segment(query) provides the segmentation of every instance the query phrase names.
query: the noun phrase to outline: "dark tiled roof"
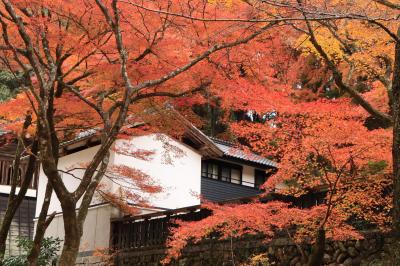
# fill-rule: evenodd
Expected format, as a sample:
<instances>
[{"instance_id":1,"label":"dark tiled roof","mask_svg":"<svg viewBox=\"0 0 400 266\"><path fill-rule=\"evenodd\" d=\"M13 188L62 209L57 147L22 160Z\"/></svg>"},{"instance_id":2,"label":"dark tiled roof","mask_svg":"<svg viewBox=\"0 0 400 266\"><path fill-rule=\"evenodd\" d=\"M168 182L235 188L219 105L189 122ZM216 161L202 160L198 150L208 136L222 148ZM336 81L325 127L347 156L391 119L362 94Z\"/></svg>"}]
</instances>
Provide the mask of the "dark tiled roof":
<instances>
[{"instance_id":1,"label":"dark tiled roof","mask_svg":"<svg viewBox=\"0 0 400 266\"><path fill-rule=\"evenodd\" d=\"M223 151L224 155L231 158L242 160L248 162L259 164L265 166L273 167L277 168L278 167L277 163L274 162L266 158L261 156L254 153L244 151L244 150L239 148L233 144L233 143L214 138L210 138L218 148Z\"/></svg>"},{"instance_id":2,"label":"dark tiled roof","mask_svg":"<svg viewBox=\"0 0 400 266\"><path fill-rule=\"evenodd\" d=\"M90 138L95 136L98 133L98 129L90 129L85 131L84 131L77 134L73 139L61 142L60 145L60 147L66 147L69 145L74 144L78 142L83 140L90 139Z\"/></svg>"}]
</instances>

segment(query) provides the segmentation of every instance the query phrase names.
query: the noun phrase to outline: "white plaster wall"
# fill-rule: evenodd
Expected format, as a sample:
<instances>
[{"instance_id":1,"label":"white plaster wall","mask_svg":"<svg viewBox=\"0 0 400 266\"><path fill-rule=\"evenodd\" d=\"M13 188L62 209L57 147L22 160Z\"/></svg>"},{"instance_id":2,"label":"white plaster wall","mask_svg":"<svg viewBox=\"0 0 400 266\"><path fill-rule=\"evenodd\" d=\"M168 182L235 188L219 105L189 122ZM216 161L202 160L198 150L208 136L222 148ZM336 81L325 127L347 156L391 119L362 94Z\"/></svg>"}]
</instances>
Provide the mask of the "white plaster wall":
<instances>
[{"instance_id":1,"label":"white plaster wall","mask_svg":"<svg viewBox=\"0 0 400 266\"><path fill-rule=\"evenodd\" d=\"M198 197L200 190L201 155L191 148L163 134L161 139L155 134L147 136L136 137L129 141L130 146L134 151L139 149L154 152L149 161L112 152L111 151L110 165L126 165L140 170L151 176L155 183L159 185L163 188L163 192L158 194L149 194L141 193L142 196L148 199L149 203L156 208L163 208L172 209L200 204L200 200ZM89 162L98 149L98 145L63 157L59 159L59 169L65 171L75 167L80 167L80 164ZM44 198L45 188L47 183L47 179L41 168L38 184L38 192L36 214L36 218L39 215ZM68 174L64 173L61 174L66 187L70 191L76 190L80 180L75 177L80 177L84 174L82 170L73 171L74 177ZM49 209L49 213L55 212L60 213L62 210L59 202L54 192L53 193ZM118 190L118 185L112 182L107 178L103 178L102 183L114 191ZM119 140L115 144L117 147L128 140ZM177 148L180 152L170 151L172 147ZM168 158L172 159L170 163L166 162ZM93 201L92 204L98 203Z\"/></svg>"},{"instance_id":2,"label":"white plaster wall","mask_svg":"<svg viewBox=\"0 0 400 266\"><path fill-rule=\"evenodd\" d=\"M200 195L201 171L201 156L198 152L187 146L165 135L160 139L160 135L152 135L137 137L129 141L132 151L147 150L155 153L149 157L149 161L115 153L114 164L121 165L127 165L140 170L152 177L156 184L158 184L165 190L157 194L143 194L148 200L152 207L172 209L196 205L200 204L200 200L198 196ZM115 142L117 149L127 141L125 140ZM119 187L114 184L113 189ZM172 151L177 148L178 152Z\"/></svg>"},{"instance_id":3,"label":"white plaster wall","mask_svg":"<svg viewBox=\"0 0 400 266\"><path fill-rule=\"evenodd\" d=\"M84 224L83 233L82 240L81 238L80 252L91 251L98 249L105 249L109 247L110 235L110 219L120 216L117 209L109 205L102 205L95 207L89 209L87 217ZM48 237L57 237L63 240L64 238L64 228L63 219L61 214L58 214L53 220L46 231L45 236ZM36 220L35 223L36 226Z\"/></svg>"},{"instance_id":4,"label":"white plaster wall","mask_svg":"<svg viewBox=\"0 0 400 266\"><path fill-rule=\"evenodd\" d=\"M63 157L59 159L59 170L66 171L74 167L83 167L79 164L90 162L98 148L98 146L96 146ZM42 169L40 169L39 177L38 182L38 188L36 210L36 217L38 217L40 213L44 198L45 191L47 182L47 178ZM76 178L70 175L65 173L61 173L62 178L66 187L70 191L74 191L77 187L80 181ZM61 212L61 208L60 203L53 191L48 213L57 212L57 213ZM74 176L78 177L82 177L84 171L80 170L73 171Z\"/></svg>"}]
</instances>

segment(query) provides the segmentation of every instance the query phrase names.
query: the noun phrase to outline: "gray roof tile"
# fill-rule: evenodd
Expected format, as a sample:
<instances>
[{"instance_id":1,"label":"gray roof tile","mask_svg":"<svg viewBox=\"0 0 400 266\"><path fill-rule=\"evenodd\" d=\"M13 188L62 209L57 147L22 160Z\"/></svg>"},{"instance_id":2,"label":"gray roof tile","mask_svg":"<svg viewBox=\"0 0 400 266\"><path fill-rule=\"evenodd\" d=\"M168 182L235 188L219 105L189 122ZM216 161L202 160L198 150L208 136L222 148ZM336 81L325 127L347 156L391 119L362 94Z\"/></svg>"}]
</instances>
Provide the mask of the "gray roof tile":
<instances>
[{"instance_id":1,"label":"gray roof tile","mask_svg":"<svg viewBox=\"0 0 400 266\"><path fill-rule=\"evenodd\" d=\"M266 166L278 168L278 164L266 158L251 152L247 152L233 144L233 143L214 138L210 138L218 148L223 151L224 155L228 157L258 164Z\"/></svg>"}]
</instances>

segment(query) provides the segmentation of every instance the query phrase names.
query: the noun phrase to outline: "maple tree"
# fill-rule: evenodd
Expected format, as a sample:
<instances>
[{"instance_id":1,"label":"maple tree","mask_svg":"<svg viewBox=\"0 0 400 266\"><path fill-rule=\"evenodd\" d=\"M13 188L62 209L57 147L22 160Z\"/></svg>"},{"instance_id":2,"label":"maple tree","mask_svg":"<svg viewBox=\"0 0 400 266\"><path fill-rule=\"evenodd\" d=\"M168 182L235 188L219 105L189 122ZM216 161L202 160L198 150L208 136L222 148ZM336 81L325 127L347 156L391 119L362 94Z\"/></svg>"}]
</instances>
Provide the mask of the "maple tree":
<instances>
[{"instance_id":1,"label":"maple tree","mask_svg":"<svg viewBox=\"0 0 400 266\"><path fill-rule=\"evenodd\" d=\"M0 9L0 21L2 32L0 57L4 67L13 73L22 72L29 78L22 88L23 92L14 99L0 106L4 121L4 128L19 133L22 121L20 116L29 109L32 114L32 125L27 130L38 143L39 161L48 181L44 203L37 225L34 248L28 258L30 265L36 263L41 240L49 222L46 218L49 200L53 190L62 205L65 237L59 265L74 265L79 248L82 229L90 204L103 176L111 173L129 175L141 189L156 192L158 188L144 184L141 174L130 169L109 166L109 149L121 133L132 132L124 126L131 115L139 115L150 105L161 104L169 97L180 97L207 88L219 68L206 60L218 59L218 52L243 45L277 25L280 20L256 21L243 25L255 14L252 6L240 5L242 19L228 19L233 14L218 4L205 1L191 2L183 6L180 1L162 3L153 0L146 9L134 2L110 1L85 1L78 5L72 1L11 1L3 0ZM77 188L70 192L64 184L57 166L60 155L60 143L75 136L86 129L99 128L97 133L101 143L93 159L84 165L83 175ZM188 14L184 16L169 15L169 12ZM108 200L118 204L118 199L108 196ZM189 16L199 16L200 20L192 20ZM217 16L223 14L226 18L219 20ZM157 10L169 10L165 14Z\"/></svg>"},{"instance_id":2,"label":"maple tree","mask_svg":"<svg viewBox=\"0 0 400 266\"><path fill-rule=\"evenodd\" d=\"M370 2L345 2L348 10L364 15L371 16L382 14L387 15L387 20L379 21L371 19L363 23L350 21L338 24L332 23L318 24L310 22L306 13L302 12L305 19L305 32L309 37L309 41L313 49L324 61L331 72L337 87L347 93L367 111L373 119L377 120L380 127L392 126L392 146L393 190L392 231L397 241L392 251L394 263L398 263L399 259L395 252L399 242L400 221L399 214L400 205L399 196L399 132L399 101L398 93L400 89L398 81L399 69L399 53L398 24L396 20L390 22L390 17L397 16L399 5L391 1L374 1ZM389 100L383 108L372 101L365 98L351 80L353 74L358 71L367 78L369 82L384 88L383 92ZM328 49L323 44L316 28L321 26L323 34L329 31L329 35L338 44L342 53ZM336 26L344 28L344 33L332 30ZM343 78L347 72L348 80ZM361 10L368 10L367 14ZM370 32L366 35L361 33ZM305 6L300 3L301 8ZM333 5L338 4L333 1Z\"/></svg>"},{"instance_id":3,"label":"maple tree","mask_svg":"<svg viewBox=\"0 0 400 266\"><path fill-rule=\"evenodd\" d=\"M367 131L362 125L367 113L343 99L337 101L315 100L316 96L291 89L298 81L298 71L307 59L302 57L293 68L289 63L298 52L294 48L305 32L311 42L301 46L305 48L315 48L311 53L318 54L326 61L329 71L321 72L327 77L332 73L337 87L354 98L373 116L387 123L393 123L396 133L396 83L389 86L393 93L392 101L393 119L383 110L374 108L366 98L343 81L341 71L348 73L351 81L356 67L365 60L372 50L373 34L362 45L367 48L360 57L350 58L342 52L342 38L332 37L339 42L336 46L334 62L331 56L325 56L328 45L320 46L313 34L314 24L327 29L320 34L329 34L334 21L352 24L354 28L371 23L378 27L375 32L390 32L386 25L394 22L392 11L382 14L379 8L368 14L361 13L363 4L344 1L332 1L332 5L326 6L324 1L284 1L188 1L186 5L179 1L149 1L145 4L132 1L85 1L79 5L70 1L3 1L0 10L0 21L3 33L0 60L13 73L22 71L30 78L24 87L25 91L14 100L0 106L1 112L7 122L7 129L19 132L22 123L21 116L26 110L32 110L33 126L28 129L39 143L40 161L49 182L49 195L54 190L62 205L66 237L60 261L60 265L71 265L76 260L83 223L93 196L108 168L108 150L121 132L132 133L123 125L132 114L141 114L146 107L156 104L162 105L168 97L179 97L175 104L182 107L204 102L201 97L182 97L205 89L220 98L222 107L227 110L253 111L259 114L275 114L263 125L241 122L231 124L229 129L256 151L269 156L272 152L281 162L282 171L270 179L271 186L280 182L291 183L294 174L299 176L288 192L303 193L312 187L328 184L332 198L341 196L342 200L335 203L334 211L344 213L356 199L356 191L350 189L346 181L359 182L359 188L366 182L374 180L369 188L376 194L388 185L386 172L392 171L390 166L374 172L370 168L381 161L390 162L386 149L390 140L387 130ZM100 147L93 160L86 165L82 180L76 191L70 192L65 188L57 168L60 141L67 139L88 128L99 128ZM368 71L372 80L379 76L383 84L389 80L388 64L383 65L386 71L382 71L377 64L362 64L359 72ZM377 215L372 212L364 218L380 225L386 225L387 215ZM368 155L364 151L372 145L381 145L382 149ZM394 183L396 188L397 158L393 156ZM128 169L113 168L130 176L139 176ZM38 224L46 224L47 209L42 208L43 218ZM340 181L340 193L328 183ZM336 167L322 163L321 159L338 162ZM394 45L382 42L383 54ZM333 219L328 205L326 212L327 222ZM79 212L75 212L79 198L83 200ZM370 93L371 101L376 97L382 103L380 95ZM304 168L315 175L302 175ZM375 1L396 9L386 1ZM280 25L286 25L277 32L272 29ZM346 67L342 61L351 62L352 67ZM311 97L309 102L303 102L304 96ZM253 45L242 49L251 40ZM396 68L392 79L396 82ZM340 130L344 125L348 130L344 132ZM344 4L352 11L340 7ZM354 131L361 136L355 139ZM353 178L356 173L363 178ZM310 217L320 217L313 212ZM308 59L315 58L308 52ZM285 214L285 206L279 205ZM255 206L267 211L263 206ZM285 35L286 39L276 37ZM37 234L39 244L41 236ZM359 210L356 215L363 215Z\"/></svg>"},{"instance_id":4,"label":"maple tree","mask_svg":"<svg viewBox=\"0 0 400 266\"><path fill-rule=\"evenodd\" d=\"M368 9L371 2L323 1L270 1L264 1L253 5L281 9L280 15L290 11L293 17L303 16L303 20L298 22L287 21L288 44L303 54L298 58L286 50L282 60L270 51L257 52L248 50L250 60L263 56L267 62L270 57L280 68L264 64L262 76L250 69L236 71L236 89L231 88L234 93L216 92L222 102L218 103L226 112L224 117L233 137L264 156L271 156L279 161L279 171L264 184L269 189L293 195L299 195L312 191L327 190L325 219L309 232L316 235L316 256L310 258L309 265L321 265L326 221L333 219L331 209L340 214L347 223L354 219L359 219L388 231L392 222L396 231L396 205L398 195L394 188L392 205L391 186L396 184L396 165L397 146L393 146L393 161L390 153L392 142L396 143L397 127L386 129L392 125L396 107L393 94L397 78L394 65L398 62L390 57L397 41L391 30L397 27L396 13L390 8L375 5L373 9ZM181 229L175 230L170 245L174 257L190 238L198 241L214 230L222 232L223 237L235 230L238 222L217 214L225 207L215 207L216 217L201 222L181 223ZM263 123L241 121L232 123L229 118L233 110L239 110L248 114L250 121L256 116L262 117ZM308 17L317 14L334 14L349 18L334 20L316 20ZM244 222L244 228L238 235L249 233L258 224L249 218L252 222ZM242 217L251 216L255 209L235 206ZM309 71L316 81L300 76L302 71ZM224 215L229 217L229 212L235 212L234 207L228 206ZM293 69L281 69L289 59ZM310 92L305 85L313 82ZM282 51L283 44L275 50ZM304 69L312 64L311 69ZM367 30L373 34L366 35ZM372 201L370 195L376 196ZM374 119L379 121L371 124ZM380 14L386 14L379 19Z\"/></svg>"}]
</instances>

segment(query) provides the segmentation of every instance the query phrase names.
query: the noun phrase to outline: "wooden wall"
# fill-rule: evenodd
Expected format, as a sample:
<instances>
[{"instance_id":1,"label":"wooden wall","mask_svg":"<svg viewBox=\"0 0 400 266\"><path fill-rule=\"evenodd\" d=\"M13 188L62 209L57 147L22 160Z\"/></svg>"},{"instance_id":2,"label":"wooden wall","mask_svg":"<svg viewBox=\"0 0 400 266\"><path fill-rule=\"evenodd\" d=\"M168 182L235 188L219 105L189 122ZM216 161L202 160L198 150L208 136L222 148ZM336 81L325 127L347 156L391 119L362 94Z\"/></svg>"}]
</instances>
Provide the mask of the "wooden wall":
<instances>
[{"instance_id":1,"label":"wooden wall","mask_svg":"<svg viewBox=\"0 0 400 266\"><path fill-rule=\"evenodd\" d=\"M18 236L27 237L33 240L34 225L33 221L35 214L36 198L25 198L21 204L12 222L8 237L7 242L6 256L15 255L19 255L21 251L16 242ZM6 209L8 199L8 195L0 194L0 220Z\"/></svg>"}]
</instances>

